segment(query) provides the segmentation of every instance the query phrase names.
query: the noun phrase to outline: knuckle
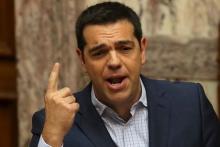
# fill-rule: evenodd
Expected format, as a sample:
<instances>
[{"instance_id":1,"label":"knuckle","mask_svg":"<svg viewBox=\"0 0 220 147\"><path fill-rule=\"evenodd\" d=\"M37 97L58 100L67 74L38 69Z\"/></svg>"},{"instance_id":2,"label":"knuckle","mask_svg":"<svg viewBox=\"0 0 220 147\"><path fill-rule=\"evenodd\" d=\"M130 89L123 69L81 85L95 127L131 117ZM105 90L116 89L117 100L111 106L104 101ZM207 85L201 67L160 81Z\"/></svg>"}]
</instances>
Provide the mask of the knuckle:
<instances>
[{"instance_id":1,"label":"knuckle","mask_svg":"<svg viewBox=\"0 0 220 147\"><path fill-rule=\"evenodd\" d=\"M71 89L69 87L65 87L65 91L68 93L71 93Z\"/></svg>"},{"instance_id":2,"label":"knuckle","mask_svg":"<svg viewBox=\"0 0 220 147\"><path fill-rule=\"evenodd\" d=\"M81 106L77 103L75 103L77 109Z\"/></svg>"},{"instance_id":3,"label":"knuckle","mask_svg":"<svg viewBox=\"0 0 220 147\"><path fill-rule=\"evenodd\" d=\"M51 99L51 101L57 105L60 105L61 101L58 100L56 96L53 96Z\"/></svg>"},{"instance_id":4,"label":"knuckle","mask_svg":"<svg viewBox=\"0 0 220 147\"><path fill-rule=\"evenodd\" d=\"M71 96L71 97L74 103L76 100L77 99L73 96Z\"/></svg>"},{"instance_id":5,"label":"knuckle","mask_svg":"<svg viewBox=\"0 0 220 147\"><path fill-rule=\"evenodd\" d=\"M78 111L80 106L79 105L78 103L74 103L73 107L72 107L75 112L77 112Z\"/></svg>"},{"instance_id":6,"label":"knuckle","mask_svg":"<svg viewBox=\"0 0 220 147\"><path fill-rule=\"evenodd\" d=\"M69 105L66 107L68 112L73 113L74 111L73 107L72 107Z\"/></svg>"},{"instance_id":7,"label":"knuckle","mask_svg":"<svg viewBox=\"0 0 220 147\"><path fill-rule=\"evenodd\" d=\"M49 98L49 99L54 97L54 93L49 93L48 91L45 95L45 98Z\"/></svg>"},{"instance_id":8,"label":"knuckle","mask_svg":"<svg viewBox=\"0 0 220 147\"><path fill-rule=\"evenodd\" d=\"M67 105L67 110L70 112L74 112L74 108L70 105Z\"/></svg>"}]
</instances>

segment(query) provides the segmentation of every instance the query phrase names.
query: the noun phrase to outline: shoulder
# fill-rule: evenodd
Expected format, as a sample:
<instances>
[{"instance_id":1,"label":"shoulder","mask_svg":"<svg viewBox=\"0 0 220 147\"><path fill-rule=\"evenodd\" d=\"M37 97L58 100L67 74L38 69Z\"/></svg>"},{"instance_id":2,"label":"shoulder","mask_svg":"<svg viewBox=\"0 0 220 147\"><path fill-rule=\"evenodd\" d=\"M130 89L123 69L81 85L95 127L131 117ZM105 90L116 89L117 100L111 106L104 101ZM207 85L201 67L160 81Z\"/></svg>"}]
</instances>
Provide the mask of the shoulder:
<instances>
[{"instance_id":1,"label":"shoulder","mask_svg":"<svg viewBox=\"0 0 220 147\"><path fill-rule=\"evenodd\" d=\"M161 90L166 92L179 93L185 93L187 92L189 94L197 92L201 90L202 89L203 89L201 85L202 84L190 82L178 81L159 80L151 79L143 77L142 78L144 85L148 87L148 86L154 89Z\"/></svg>"},{"instance_id":2,"label":"shoulder","mask_svg":"<svg viewBox=\"0 0 220 147\"><path fill-rule=\"evenodd\" d=\"M159 97L163 99L165 99L172 102L173 104L174 102L176 106L181 105L188 105L190 106L195 105L199 106L199 105L206 97L203 89L201 85L202 84L197 83L177 81L157 80L145 78L142 78L142 80L145 86L147 94L154 95L154 97Z\"/></svg>"},{"instance_id":3,"label":"shoulder","mask_svg":"<svg viewBox=\"0 0 220 147\"><path fill-rule=\"evenodd\" d=\"M170 119L170 123L172 123L171 131L175 132L176 135L180 129L184 130L184 132L188 132L188 138L194 138L196 135L199 138L198 136L202 137L201 140L203 140L204 145L214 146L218 146L219 142L220 130L220 124L216 114L213 108L205 94L205 93L202 87L199 83L185 82L175 82L177 81L172 82L164 80L154 80L146 78L142 78L143 82L145 83L146 89L147 94L154 93L154 95L150 95L151 101L156 101L156 104L161 104L156 106L162 107L168 110ZM155 105L151 105L151 107L155 107Z\"/></svg>"}]
</instances>

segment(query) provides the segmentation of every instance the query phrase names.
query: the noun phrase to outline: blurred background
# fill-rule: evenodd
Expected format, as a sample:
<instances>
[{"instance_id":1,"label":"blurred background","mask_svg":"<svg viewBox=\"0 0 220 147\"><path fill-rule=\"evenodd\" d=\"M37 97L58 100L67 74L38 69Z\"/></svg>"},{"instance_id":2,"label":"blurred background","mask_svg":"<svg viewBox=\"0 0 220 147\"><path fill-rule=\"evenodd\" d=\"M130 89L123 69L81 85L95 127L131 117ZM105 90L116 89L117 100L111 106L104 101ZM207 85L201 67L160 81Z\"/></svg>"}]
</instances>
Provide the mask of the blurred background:
<instances>
[{"instance_id":1,"label":"blurred background","mask_svg":"<svg viewBox=\"0 0 220 147\"><path fill-rule=\"evenodd\" d=\"M69 86L74 92L82 89L89 80L81 68L75 52L76 45L75 41L74 26L77 17L83 9L91 5L105 0L0 0L0 133L0 147L27 147L31 137L31 118L34 112L44 107L43 99L49 73L54 62L60 61L61 65L60 87ZM207 95L218 115L220 114L220 90L219 86L220 82L220 15L220 0L117 0L133 8L141 18L144 35L148 38L147 61L143 68L143 74L149 77L159 79L166 79L174 81L189 81L201 83L205 89Z\"/></svg>"}]
</instances>

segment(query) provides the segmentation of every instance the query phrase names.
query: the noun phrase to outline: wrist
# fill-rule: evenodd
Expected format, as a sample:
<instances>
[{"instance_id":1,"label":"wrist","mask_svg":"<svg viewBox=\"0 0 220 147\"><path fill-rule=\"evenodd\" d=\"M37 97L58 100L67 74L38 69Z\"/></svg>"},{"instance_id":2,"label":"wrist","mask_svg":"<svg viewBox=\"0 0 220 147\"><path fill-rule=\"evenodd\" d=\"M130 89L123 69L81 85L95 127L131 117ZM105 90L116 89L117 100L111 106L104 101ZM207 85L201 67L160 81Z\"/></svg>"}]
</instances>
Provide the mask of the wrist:
<instances>
[{"instance_id":1,"label":"wrist","mask_svg":"<svg viewBox=\"0 0 220 147\"><path fill-rule=\"evenodd\" d=\"M55 128L53 130L45 128L44 128L42 132L42 136L45 142L51 146L54 147L61 147L63 143L63 139L64 137L63 133L57 132L59 131L54 130Z\"/></svg>"}]
</instances>

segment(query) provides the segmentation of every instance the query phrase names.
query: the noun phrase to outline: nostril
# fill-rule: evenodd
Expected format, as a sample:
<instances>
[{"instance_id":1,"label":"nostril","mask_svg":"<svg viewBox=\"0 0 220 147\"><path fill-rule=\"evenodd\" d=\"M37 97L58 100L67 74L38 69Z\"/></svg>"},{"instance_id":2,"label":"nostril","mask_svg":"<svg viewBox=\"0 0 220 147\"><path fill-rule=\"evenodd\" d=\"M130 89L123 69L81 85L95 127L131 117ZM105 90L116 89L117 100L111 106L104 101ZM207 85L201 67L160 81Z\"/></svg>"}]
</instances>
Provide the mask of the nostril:
<instances>
[{"instance_id":1,"label":"nostril","mask_svg":"<svg viewBox=\"0 0 220 147\"><path fill-rule=\"evenodd\" d=\"M119 64L110 64L109 63L108 68L112 70L116 70L121 68L121 65Z\"/></svg>"},{"instance_id":2,"label":"nostril","mask_svg":"<svg viewBox=\"0 0 220 147\"><path fill-rule=\"evenodd\" d=\"M116 53L112 53L110 59L109 57L108 66L110 69L117 69L121 67L121 63L119 58L118 57Z\"/></svg>"}]
</instances>

